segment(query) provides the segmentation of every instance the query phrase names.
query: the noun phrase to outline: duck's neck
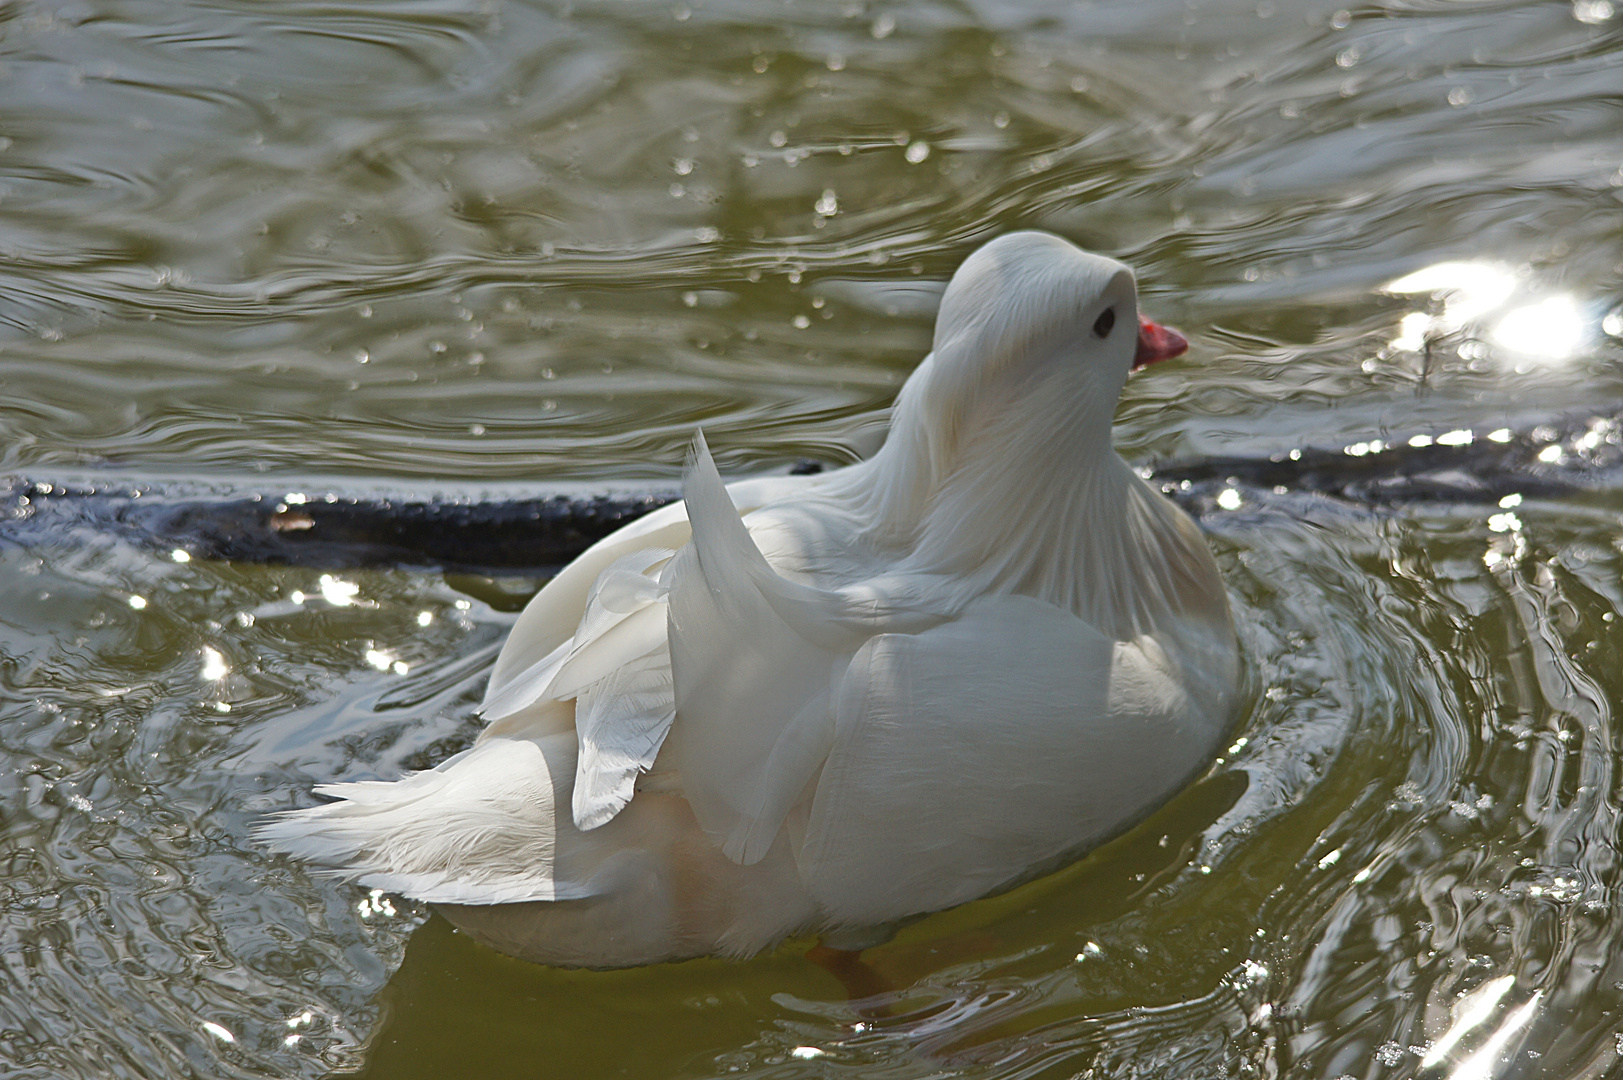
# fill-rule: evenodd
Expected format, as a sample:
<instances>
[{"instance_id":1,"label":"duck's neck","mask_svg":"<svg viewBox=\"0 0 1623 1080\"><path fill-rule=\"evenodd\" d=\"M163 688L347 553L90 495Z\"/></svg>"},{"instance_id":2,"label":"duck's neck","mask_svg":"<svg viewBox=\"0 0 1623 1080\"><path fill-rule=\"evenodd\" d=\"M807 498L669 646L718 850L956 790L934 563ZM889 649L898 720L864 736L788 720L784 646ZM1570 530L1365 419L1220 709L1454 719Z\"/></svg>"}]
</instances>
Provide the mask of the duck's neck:
<instances>
[{"instance_id":1,"label":"duck's neck","mask_svg":"<svg viewBox=\"0 0 1623 1080\"><path fill-rule=\"evenodd\" d=\"M1226 605L1209 551L1192 522L1133 473L1110 445L1109 402L1036 400L982 415L957 415L923 399L931 392L927 381L919 394L899 398L888 442L872 460L852 469L847 491L875 542L901 555L907 569L949 576L970 594L1008 593L1028 595L1069 610L1111 636L1121 638L1154 631L1181 616L1227 620Z\"/></svg>"}]
</instances>

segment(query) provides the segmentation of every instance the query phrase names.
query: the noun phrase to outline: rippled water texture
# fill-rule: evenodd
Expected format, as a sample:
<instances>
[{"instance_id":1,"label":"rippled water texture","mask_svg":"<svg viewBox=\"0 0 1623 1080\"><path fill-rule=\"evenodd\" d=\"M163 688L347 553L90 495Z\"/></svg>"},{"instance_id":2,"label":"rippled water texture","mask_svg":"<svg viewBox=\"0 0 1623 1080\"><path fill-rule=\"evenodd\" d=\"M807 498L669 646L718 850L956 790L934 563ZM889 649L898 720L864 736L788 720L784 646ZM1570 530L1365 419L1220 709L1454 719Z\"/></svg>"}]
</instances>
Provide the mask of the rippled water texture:
<instances>
[{"instance_id":1,"label":"rippled water texture","mask_svg":"<svg viewBox=\"0 0 1623 1080\"><path fill-rule=\"evenodd\" d=\"M1623 9L1606 2L1403 2L1349 8L1284 0L1051 3L520 3L21 0L0 7L0 470L33 479L205 477L267 491L340 490L369 481L471 493L514 482L671 477L697 422L733 472L866 453L881 409L924 350L944 277L983 238L1017 226L1049 227L1137 266L1151 312L1189 332L1192 353L1133 379L1117 437L1135 463L1332 448L1363 459L1400 443L1462 445L1589 411L1614 416L1623 393ZM1616 703L1623 699L1623 494L1370 506L1291 490L1222 485L1196 495L1243 624L1250 702L1223 762L1158 816L1077 866L1005 896L920 921L870 957L896 993L858 1006L794 944L745 964L704 961L620 973L554 972L487 954L407 902L315 879L246 840L252 819L306 799L312 783L420 768L469 743L485 670L531 581L238 565L150 553L88 527L0 553L0 1069L17 1077L367 1076L902 1077L1595 1077L1623 1071L1623 914ZM1540 456L1560 468L1623 440L1623 427L1601 420Z\"/></svg>"}]
</instances>

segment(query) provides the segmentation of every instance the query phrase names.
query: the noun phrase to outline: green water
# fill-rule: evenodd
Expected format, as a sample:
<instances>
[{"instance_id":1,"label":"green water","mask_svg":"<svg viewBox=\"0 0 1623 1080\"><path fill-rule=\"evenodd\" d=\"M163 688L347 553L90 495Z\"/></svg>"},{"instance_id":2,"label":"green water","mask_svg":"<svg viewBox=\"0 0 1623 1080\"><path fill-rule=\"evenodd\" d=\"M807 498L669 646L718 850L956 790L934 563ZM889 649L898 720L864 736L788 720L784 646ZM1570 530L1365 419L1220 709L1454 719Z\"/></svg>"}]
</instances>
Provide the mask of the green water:
<instances>
[{"instance_id":1,"label":"green water","mask_svg":"<svg viewBox=\"0 0 1623 1080\"><path fill-rule=\"evenodd\" d=\"M927 347L935 295L958 260L999 230L1047 227L1137 266L1150 312L1190 334L1191 354L1134 378L1119 411L1118 444L1134 462L1487 436L1623 401L1623 5L1397 0L1384 6L1227 0L1066 3L602 3L21 0L0 7L0 472L36 479L201 477L262 491L485 490L518 482L673 477L696 423L732 472L865 454L884 406ZM422 767L469 743L484 675L514 614L456 577L182 562L85 529L0 558L0 1074L22 1077L710 1077L1322 1077L1573 1078L1623 1074L1623 911L1616 704L1623 699L1623 494L1375 509L1298 492L1233 488L1204 518L1243 627L1249 703L1224 761L1153 820L1081 864L1009 895L923 920L869 957L896 992L859 1008L794 944L746 963L708 961L615 973L545 971L484 952L408 902L313 878L246 839L256 816L306 800L311 784ZM1475 263L1471 290L1394 295L1393 280L1447 261ZM1601 423L1545 458L1560 466L1623 440Z\"/></svg>"}]
</instances>

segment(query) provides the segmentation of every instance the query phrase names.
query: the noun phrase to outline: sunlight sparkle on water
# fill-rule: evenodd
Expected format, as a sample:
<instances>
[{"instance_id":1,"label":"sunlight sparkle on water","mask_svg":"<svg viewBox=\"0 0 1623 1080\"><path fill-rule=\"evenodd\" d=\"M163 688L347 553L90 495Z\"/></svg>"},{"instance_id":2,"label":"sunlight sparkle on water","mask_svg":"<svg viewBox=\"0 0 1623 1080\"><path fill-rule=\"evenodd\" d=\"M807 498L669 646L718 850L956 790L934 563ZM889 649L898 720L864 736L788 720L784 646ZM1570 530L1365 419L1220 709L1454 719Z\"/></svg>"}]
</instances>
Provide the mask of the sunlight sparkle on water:
<instances>
[{"instance_id":1,"label":"sunlight sparkle on water","mask_svg":"<svg viewBox=\"0 0 1623 1080\"><path fill-rule=\"evenodd\" d=\"M367 897L360 901L357 906L358 913L364 918L370 918L376 916L395 917L397 911L392 902L381 889L371 889Z\"/></svg>"},{"instance_id":2,"label":"sunlight sparkle on water","mask_svg":"<svg viewBox=\"0 0 1623 1080\"><path fill-rule=\"evenodd\" d=\"M1399 336L1391 342L1394 347L1410 351L1416 351L1423 348L1432 324L1432 317L1424 312L1411 312L1402 318L1399 325L1400 331Z\"/></svg>"},{"instance_id":3,"label":"sunlight sparkle on water","mask_svg":"<svg viewBox=\"0 0 1623 1080\"><path fill-rule=\"evenodd\" d=\"M1528 1001L1505 1019L1486 1042L1448 1075L1448 1080L1492 1080L1505 1047L1515 1035L1531 1021L1536 1014L1543 991L1538 989Z\"/></svg>"},{"instance_id":4,"label":"sunlight sparkle on water","mask_svg":"<svg viewBox=\"0 0 1623 1080\"><path fill-rule=\"evenodd\" d=\"M359 585L336 578L331 575L323 574L319 580L319 588L324 599L334 606L342 607L352 605L359 592Z\"/></svg>"},{"instance_id":5,"label":"sunlight sparkle on water","mask_svg":"<svg viewBox=\"0 0 1623 1080\"><path fill-rule=\"evenodd\" d=\"M220 652L210 647L203 647L202 652L204 661L200 676L206 681L217 681L229 673L229 666Z\"/></svg>"},{"instance_id":6,"label":"sunlight sparkle on water","mask_svg":"<svg viewBox=\"0 0 1623 1080\"><path fill-rule=\"evenodd\" d=\"M1611 19L1615 12L1614 5L1608 0L1574 0L1572 6L1573 18L1582 23L1590 25L1598 25Z\"/></svg>"},{"instance_id":7,"label":"sunlight sparkle on water","mask_svg":"<svg viewBox=\"0 0 1623 1080\"><path fill-rule=\"evenodd\" d=\"M387 671L392 669L396 675L406 675L409 671L409 665L402 661L396 660L393 654L385 651L374 649L368 649L365 653L365 659L368 664L380 671Z\"/></svg>"},{"instance_id":8,"label":"sunlight sparkle on water","mask_svg":"<svg viewBox=\"0 0 1623 1080\"><path fill-rule=\"evenodd\" d=\"M1436 321L1443 330L1455 330L1497 308L1510 297L1517 284L1517 275L1509 268L1501 264L1481 262L1450 261L1432 265L1391 282L1384 287L1384 291L1398 295L1434 294L1442 299L1443 311ZM1405 334L1420 323L1409 323L1407 316L1404 325Z\"/></svg>"},{"instance_id":9,"label":"sunlight sparkle on water","mask_svg":"<svg viewBox=\"0 0 1623 1080\"><path fill-rule=\"evenodd\" d=\"M1449 1028L1431 1047L1422 1060L1420 1068L1425 1069L1443 1060L1463 1036L1488 1020L1498 1004L1515 983L1514 976L1506 975L1488 981L1460 997L1451 1008L1452 1022Z\"/></svg>"},{"instance_id":10,"label":"sunlight sparkle on water","mask_svg":"<svg viewBox=\"0 0 1623 1080\"><path fill-rule=\"evenodd\" d=\"M1615 338L1623 338L1623 306L1611 310L1602 319L1602 329L1606 334Z\"/></svg>"},{"instance_id":11,"label":"sunlight sparkle on water","mask_svg":"<svg viewBox=\"0 0 1623 1080\"><path fill-rule=\"evenodd\" d=\"M1549 361L1558 361L1570 358L1583 344L1585 336L1584 318L1576 299L1568 294L1559 294L1512 310L1497 323L1492 334L1493 342L1510 351Z\"/></svg>"},{"instance_id":12,"label":"sunlight sparkle on water","mask_svg":"<svg viewBox=\"0 0 1623 1080\"><path fill-rule=\"evenodd\" d=\"M1408 351L1422 350L1433 333L1452 333L1479 326L1497 312L1502 312L1486 337L1501 350L1527 358L1553 362L1569 359L1581 349L1589 335L1589 322L1577 298L1565 292L1539 297L1537 289L1527 288L1527 273L1495 262L1448 261L1429 266L1388 283L1382 291L1395 295L1428 295L1441 304L1440 310L1415 311L1402 316L1392 347ZM1517 292L1532 293L1525 303L1509 306Z\"/></svg>"}]
</instances>

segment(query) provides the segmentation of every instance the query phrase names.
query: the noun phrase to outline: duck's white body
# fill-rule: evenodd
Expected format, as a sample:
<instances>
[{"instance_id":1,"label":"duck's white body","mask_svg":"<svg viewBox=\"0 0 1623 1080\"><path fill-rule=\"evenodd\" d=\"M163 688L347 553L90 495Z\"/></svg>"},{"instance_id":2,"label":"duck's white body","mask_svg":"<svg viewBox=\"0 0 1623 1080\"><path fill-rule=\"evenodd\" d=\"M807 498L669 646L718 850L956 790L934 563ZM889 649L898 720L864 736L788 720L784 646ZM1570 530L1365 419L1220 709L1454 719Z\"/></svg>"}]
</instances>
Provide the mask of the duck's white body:
<instances>
[{"instance_id":1,"label":"duck's white body","mask_svg":"<svg viewBox=\"0 0 1623 1080\"><path fill-rule=\"evenodd\" d=\"M370 885L432 902L472 936L515 956L561 965L628 966L712 953L747 956L792 934L816 931L857 946L897 921L982 896L1073 858L1149 813L1214 757L1230 722L1238 670L1233 630L1216 567L1195 525L1127 468L1110 446L1111 415L1135 353L1136 293L1127 268L1041 233L1016 233L988 244L963 264L944 297L933 351L902 389L886 444L872 460L834 473L723 485L700 439L683 500L598 542L546 586L521 615L493 671L484 707L491 723L471 750L403 781L325 785L317 792L344 800L281 816L263 829L275 845Z\"/></svg>"}]
</instances>

